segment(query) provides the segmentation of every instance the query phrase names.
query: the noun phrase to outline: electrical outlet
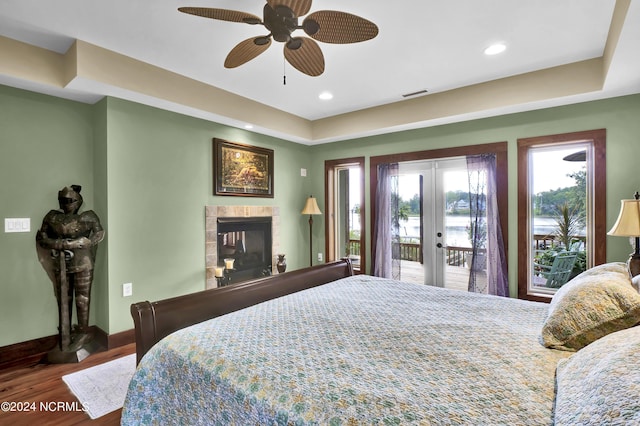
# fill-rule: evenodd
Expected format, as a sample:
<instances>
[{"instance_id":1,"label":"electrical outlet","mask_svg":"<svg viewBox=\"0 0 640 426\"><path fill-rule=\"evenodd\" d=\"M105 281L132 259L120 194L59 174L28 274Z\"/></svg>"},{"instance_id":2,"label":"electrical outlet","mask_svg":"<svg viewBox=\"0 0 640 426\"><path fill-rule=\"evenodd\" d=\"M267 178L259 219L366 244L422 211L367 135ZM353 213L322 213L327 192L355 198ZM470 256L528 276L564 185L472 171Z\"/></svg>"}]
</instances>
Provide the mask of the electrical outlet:
<instances>
[{"instance_id":1,"label":"electrical outlet","mask_svg":"<svg viewBox=\"0 0 640 426\"><path fill-rule=\"evenodd\" d=\"M127 297L132 296L132 283L124 283L122 286L122 293L123 297Z\"/></svg>"},{"instance_id":2,"label":"electrical outlet","mask_svg":"<svg viewBox=\"0 0 640 426\"><path fill-rule=\"evenodd\" d=\"M317 260L320 262L324 261L323 260L323 253L319 252L317 256Z\"/></svg>"}]
</instances>

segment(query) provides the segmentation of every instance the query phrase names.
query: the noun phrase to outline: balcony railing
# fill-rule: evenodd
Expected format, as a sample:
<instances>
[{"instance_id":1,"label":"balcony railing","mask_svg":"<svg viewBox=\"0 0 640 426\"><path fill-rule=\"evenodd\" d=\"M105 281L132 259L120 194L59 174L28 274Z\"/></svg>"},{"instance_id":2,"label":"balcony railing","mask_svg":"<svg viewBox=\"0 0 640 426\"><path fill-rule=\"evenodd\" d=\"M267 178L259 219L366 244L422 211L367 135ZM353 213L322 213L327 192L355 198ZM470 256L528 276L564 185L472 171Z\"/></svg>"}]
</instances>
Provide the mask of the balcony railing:
<instances>
[{"instance_id":1,"label":"balcony railing","mask_svg":"<svg viewBox=\"0 0 640 426\"><path fill-rule=\"evenodd\" d=\"M554 241L556 241L555 236L551 235L547 235L535 234L534 239L535 243L534 244L535 250L542 250L547 249L554 245ZM569 238L573 241L578 241L586 242L586 236L573 236Z\"/></svg>"},{"instance_id":2,"label":"balcony railing","mask_svg":"<svg viewBox=\"0 0 640 426\"><path fill-rule=\"evenodd\" d=\"M422 262L422 248L420 243L407 243L403 242L399 244L399 252L401 260L405 260L418 262ZM448 265L457 266L465 266L465 253L471 253L472 249L468 247L447 246L446 261ZM360 252L360 240L350 240L349 245L349 254L355 254Z\"/></svg>"},{"instance_id":3,"label":"balcony railing","mask_svg":"<svg viewBox=\"0 0 640 426\"><path fill-rule=\"evenodd\" d=\"M457 266L465 266L465 255L472 252L471 247L447 246L446 261L446 265ZM422 248L420 243L410 243L400 242L399 247L400 260L404 260L421 262L422 256ZM538 234L534 236L534 246L536 250L542 250L551 246L555 240L554 236ZM360 254L360 240L349 240L348 254ZM579 239L584 241L585 237L578 236L571 238L575 240ZM481 248L480 252L486 251Z\"/></svg>"}]
</instances>

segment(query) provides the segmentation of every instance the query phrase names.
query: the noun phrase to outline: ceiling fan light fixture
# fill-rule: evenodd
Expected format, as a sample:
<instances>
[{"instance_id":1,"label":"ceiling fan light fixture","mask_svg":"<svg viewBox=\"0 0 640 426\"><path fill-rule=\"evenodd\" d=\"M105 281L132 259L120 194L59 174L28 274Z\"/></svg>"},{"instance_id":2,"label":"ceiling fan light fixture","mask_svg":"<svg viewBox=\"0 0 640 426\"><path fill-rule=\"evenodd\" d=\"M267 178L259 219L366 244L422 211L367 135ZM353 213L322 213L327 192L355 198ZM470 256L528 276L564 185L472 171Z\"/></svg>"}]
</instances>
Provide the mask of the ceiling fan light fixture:
<instances>
[{"instance_id":1,"label":"ceiling fan light fixture","mask_svg":"<svg viewBox=\"0 0 640 426\"><path fill-rule=\"evenodd\" d=\"M242 19L242 22L252 25L255 25L262 24L262 21L259 19L248 17Z\"/></svg>"},{"instance_id":2,"label":"ceiling fan light fixture","mask_svg":"<svg viewBox=\"0 0 640 426\"><path fill-rule=\"evenodd\" d=\"M292 38L288 43L287 41L286 47L291 50L295 50L300 48L301 47L303 43L303 39L299 37L295 37L297 38Z\"/></svg>"},{"instance_id":3,"label":"ceiling fan light fixture","mask_svg":"<svg viewBox=\"0 0 640 426\"><path fill-rule=\"evenodd\" d=\"M305 33L311 36L312 36L318 32L320 28L320 26L316 20L312 19L305 19L303 22L302 27Z\"/></svg>"},{"instance_id":4,"label":"ceiling fan light fixture","mask_svg":"<svg viewBox=\"0 0 640 426\"><path fill-rule=\"evenodd\" d=\"M484 50L484 54L490 56L499 54L505 51L506 49L506 45L502 43L496 43L491 45Z\"/></svg>"},{"instance_id":5,"label":"ceiling fan light fixture","mask_svg":"<svg viewBox=\"0 0 640 426\"><path fill-rule=\"evenodd\" d=\"M270 43L270 38L267 36L260 36L262 37L257 37L254 39L254 43L259 46L261 46L266 45Z\"/></svg>"},{"instance_id":6,"label":"ceiling fan light fixture","mask_svg":"<svg viewBox=\"0 0 640 426\"><path fill-rule=\"evenodd\" d=\"M267 29L271 31L274 41L287 43L291 38L291 34L298 26L298 21L294 12L289 8L287 6L279 5L273 8L267 3L264 7L264 24Z\"/></svg>"}]
</instances>

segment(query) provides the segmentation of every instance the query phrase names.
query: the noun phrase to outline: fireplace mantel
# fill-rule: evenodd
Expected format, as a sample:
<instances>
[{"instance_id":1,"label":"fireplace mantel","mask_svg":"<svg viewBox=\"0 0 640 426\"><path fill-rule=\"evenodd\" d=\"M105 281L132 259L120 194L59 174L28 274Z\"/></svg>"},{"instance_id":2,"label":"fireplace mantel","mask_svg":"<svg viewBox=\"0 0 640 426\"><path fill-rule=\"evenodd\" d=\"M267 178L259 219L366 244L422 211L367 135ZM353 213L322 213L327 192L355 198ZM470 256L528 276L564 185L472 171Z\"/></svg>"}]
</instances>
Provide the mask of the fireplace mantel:
<instances>
[{"instance_id":1,"label":"fireplace mantel","mask_svg":"<svg viewBox=\"0 0 640 426\"><path fill-rule=\"evenodd\" d=\"M217 282L215 276L215 268L218 264L217 229L217 222L219 217L272 217L272 271L276 271L276 264L277 254L280 253L279 246L279 208L267 206L205 206L205 245L206 267L206 288L208 289L217 287Z\"/></svg>"}]
</instances>

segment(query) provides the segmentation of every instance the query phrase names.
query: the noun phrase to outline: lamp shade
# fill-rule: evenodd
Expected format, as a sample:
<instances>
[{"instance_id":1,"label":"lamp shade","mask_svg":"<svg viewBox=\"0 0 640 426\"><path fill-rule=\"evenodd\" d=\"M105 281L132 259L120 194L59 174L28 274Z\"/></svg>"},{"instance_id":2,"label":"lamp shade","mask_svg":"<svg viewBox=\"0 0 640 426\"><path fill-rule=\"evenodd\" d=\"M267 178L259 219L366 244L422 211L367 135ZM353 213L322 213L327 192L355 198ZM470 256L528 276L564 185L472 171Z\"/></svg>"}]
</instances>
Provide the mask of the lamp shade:
<instances>
[{"instance_id":1,"label":"lamp shade","mask_svg":"<svg viewBox=\"0 0 640 426\"><path fill-rule=\"evenodd\" d=\"M628 199L626 200L621 200L621 207L618 219L608 233L608 235L617 236L637 237L640 236L640 200L636 199Z\"/></svg>"},{"instance_id":2,"label":"lamp shade","mask_svg":"<svg viewBox=\"0 0 640 426\"><path fill-rule=\"evenodd\" d=\"M321 215L322 213L319 208L316 200L314 197L310 196L307 200L305 205L301 213L301 214L308 215Z\"/></svg>"}]
</instances>

